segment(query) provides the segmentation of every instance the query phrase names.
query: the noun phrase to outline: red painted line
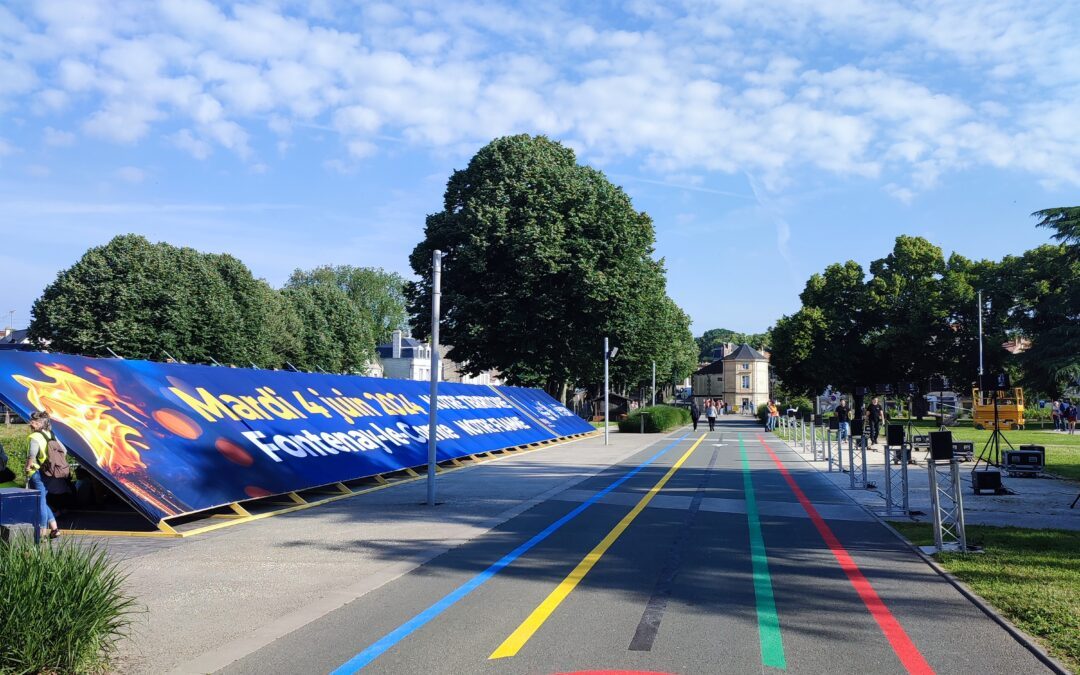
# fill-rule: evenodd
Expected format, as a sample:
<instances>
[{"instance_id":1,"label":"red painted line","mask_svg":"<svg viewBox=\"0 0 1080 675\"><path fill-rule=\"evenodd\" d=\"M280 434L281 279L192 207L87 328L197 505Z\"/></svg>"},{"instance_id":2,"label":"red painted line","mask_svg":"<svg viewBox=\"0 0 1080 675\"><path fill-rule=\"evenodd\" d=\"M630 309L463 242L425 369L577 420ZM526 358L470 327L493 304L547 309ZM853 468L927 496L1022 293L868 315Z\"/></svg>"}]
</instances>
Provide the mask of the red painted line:
<instances>
[{"instance_id":1,"label":"red painted line","mask_svg":"<svg viewBox=\"0 0 1080 675\"><path fill-rule=\"evenodd\" d=\"M758 433L758 439L769 454L845 573L853 586L884 634L901 663L909 673L934 674L933 670L897 620L878 595L852 558L803 492L776 454L767 444L762 436Z\"/></svg>"}]
</instances>

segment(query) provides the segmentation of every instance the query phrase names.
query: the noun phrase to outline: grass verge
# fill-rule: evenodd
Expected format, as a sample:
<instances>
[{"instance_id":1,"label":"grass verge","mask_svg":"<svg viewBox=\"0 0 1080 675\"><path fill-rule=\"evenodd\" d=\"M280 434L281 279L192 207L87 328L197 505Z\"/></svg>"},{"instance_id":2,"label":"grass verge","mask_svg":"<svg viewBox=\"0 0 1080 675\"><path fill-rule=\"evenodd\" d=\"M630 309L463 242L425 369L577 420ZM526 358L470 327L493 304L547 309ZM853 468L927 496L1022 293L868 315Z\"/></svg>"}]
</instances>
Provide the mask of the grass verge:
<instances>
[{"instance_id":1,"label":"grass verge","mask_svg":"<svg viewBox=\"0 0 1080 675\"><path fill-rule=\"evenodd\" d=\"M935 557L942 566L967 585L1018 627L1039 639L1052 655L1075 672L1080 672L1080 532L968 525L967 532L968 545L982 546L985 552L980 554L940 554ZM933 545L932 525L923 523L889 522L915 545Z\"/></svg>"},{"instance_id":2,"label":"grass verge","mask_svg":"<svg viewBox=\"0 0 1080 675\"><path fill-rule=\"evenodd\" d=\"M7 425L0 423L0 442L9 458L8 467L15 473L17 481L21 484L25 482L25 465L29 444L28 438L29 430L28 425L22 424Z\"/></svg>"}]
</instances>

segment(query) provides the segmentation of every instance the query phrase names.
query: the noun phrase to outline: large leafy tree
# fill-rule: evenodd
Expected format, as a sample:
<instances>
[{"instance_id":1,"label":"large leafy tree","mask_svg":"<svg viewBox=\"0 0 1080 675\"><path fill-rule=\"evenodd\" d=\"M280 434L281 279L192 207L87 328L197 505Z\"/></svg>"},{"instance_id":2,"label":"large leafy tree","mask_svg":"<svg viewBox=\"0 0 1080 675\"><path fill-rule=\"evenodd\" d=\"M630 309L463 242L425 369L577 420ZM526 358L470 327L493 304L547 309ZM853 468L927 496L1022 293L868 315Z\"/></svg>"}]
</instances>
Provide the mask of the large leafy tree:
<instances>
[{"instance_id":1,"label":"large leafy tree","mask_svg":"<svg viewBox=\"0 0 1080 675\"><path fill-rule=\"evenodd\" d=\"M1025 384L1056 396L1080 380L1080 277L1080 258L1074 249L1063 245L1045 245L1026 252L1021 257L1007 259L1016 280L1016 302L1012 319L1022 334L1031 340L1030 348L1019 356L1023 367Z\"/></svg>"},{"instance_id":2,"label":"large leafy tree","mask_svg":"<svg viewBox=\"0 0 1080 675\"><path fill-rule=\"evenodd\" d=\"M30 336L56 350L93 355L108 355L108 349L130 358L163 359L168 354L187 361L207 363L211 360L245 365L253 360L268 361L269 314L262 299L271 289L234 258L207 254L162 243L152 243L138 235L122 235L103 246L91 248L73 266L59 273L34 304Z\"/></svg>"},{"instance_id":3,"label":"large leafy tree","mask_svg":"<svg viewBox=\"0 0 1080 675\"><path fill-rule=\"evenodd\" d=\"M300 330L300 350L292 364L305 370L333 372L362 372L374 357L374 343L368 318L337 285L330 283L288 285L283 291L285 300L297 317Z\"/></svg>"},{"instance_id":4,"label":"large leafy tree","mask_svg":"<svg viewBox=\"0 0 1080 675\"><path fill-rule=\"evenodd\" d=\"M498 368L510 383L541 386L560 398L572 383L600 381L603 336L611 336L622 351L612 365L626 382L641 382L653 358L660 360L657 345L644 336L662 323L655 316L665 300L663 263L653 259L654 230L649 215L635 210L628 196L596 170L578 164L572 150L543 136L518 135L496 139L480 150L464 170L455 171L447 183L443 210L427 217L424 238L409 257L412 268L421 279L407 288L408 306L416 333L430 335L430 279L432 251L443 251L442 340L454 346L448 356L473 372Z\"/></svg>"},{"instance_id":5,"label":"large leafy tree","mask_svg":"<svg viewBox=\"0 0 1080 675\"><path fill-rule=\"evenodd\" d=\"M321 284L336 284L361 311L367 314L375 342L380 345L389 342L395 329L408 330L404 291L406 282L400 275L379 268L342 265L338 266L322 266L309 271L295 270L289 281L290 286Z\"/></svg>"}]
</instances>

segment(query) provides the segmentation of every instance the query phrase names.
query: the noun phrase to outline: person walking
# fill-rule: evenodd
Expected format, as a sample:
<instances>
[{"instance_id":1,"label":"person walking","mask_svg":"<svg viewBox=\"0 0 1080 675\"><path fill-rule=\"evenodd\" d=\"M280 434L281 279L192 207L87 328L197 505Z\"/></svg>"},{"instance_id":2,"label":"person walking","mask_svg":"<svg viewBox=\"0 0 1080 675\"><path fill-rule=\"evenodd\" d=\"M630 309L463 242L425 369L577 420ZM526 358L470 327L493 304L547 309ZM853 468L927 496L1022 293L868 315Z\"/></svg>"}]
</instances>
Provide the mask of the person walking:
<instances>
[{"instance_id":1,"label":"person walking","mask_svg":"<svg viewBox=\"0 0 1080 675\"><path fill-rule=\"evenodd\" d=\"M1061 401L1055 399L1052 403L1051 407L1051 411L1053 426L1054 431L1063 430L1061 411L1062 406Z\"/></svg>"},{"instance_id":2,"label":"person walking","mask_svg":"<svg viewBox=\"0 0 1080 675\"><path fill-rule=\"evenodd\" d=\"M847 405L846 399L841 399L838 405L834 412L838 420L839 441L843 441L847 439L850 429L849 423L850 417L850 410Z\"/></svg>"},{"instance_id":3,"label":"person walking","mask_svg":"<svg viewBox=\"0 0 1080 675\"><path fill-rule=\"evenodd\" d=\"M39 490L39 529L49 528L49 538L55 538L59 536L60 532L54 515L47 503L47 490L42 477L42 469L49 459L49 445L53 442L60 444L52 433L50 420L47 413L43 411L36 411L31 416L29 423L31 431L29 435L29 448L25 470L27 477L27 488Z\"/></svg>"},{"instance_id":4,"label":"person walking","mask_svg":"<svg viewBox=\"0 0 1080 675\"><path fill-rule=\"evenodd\" d=\"M866 425L866 432L871 440L871 445L877 445L881 427L885 420L883 407L880 404L879 398L874 397L870 405L866 407L866 415L865 419Z\"/></svg>"},{"instance_id":5,"label":"person walking","mask_svg":"<svg viewBox=\"0 0 1080 675\"><path fill-rule=\"evenodd\" d=\"M692 399L690 407L690 413L694 432L698 429L698 424L701 413L701 410L696 401Z\"/></svg>"},{"instance_id":6,"label":"person walking","mask_svg":"<svg viewBox=\"0 0 1080 675\"><path fill-rule=\"evenodd\" d=\"M779 414L778 409L773 399L769 399L767 405L767 415L768 415L766 427L766 431L772 431L776 429L779 419Z\"/></svg>"},{"instance_id":7,"label":"person walking","mask_svg":"<svg viewBox=\"0 0 1080 675\"><path fill-rule=\"evenodd\" d=\"M1076 401L1071 401L1067 412L1068 434L1075 435L1078 416L1078 407Z\"/></svg>"},{"instance_id":8,"label":"person walking","mask_svg":"<svg viewBox=\"0 0 1080 675\"><path fill-rule=\"evenodd\" d=\"M711 399L706 401L706 408L705 412L709 425L709 430L714 432L717 412L716 402Z\"/></svg>"}]
</instances>

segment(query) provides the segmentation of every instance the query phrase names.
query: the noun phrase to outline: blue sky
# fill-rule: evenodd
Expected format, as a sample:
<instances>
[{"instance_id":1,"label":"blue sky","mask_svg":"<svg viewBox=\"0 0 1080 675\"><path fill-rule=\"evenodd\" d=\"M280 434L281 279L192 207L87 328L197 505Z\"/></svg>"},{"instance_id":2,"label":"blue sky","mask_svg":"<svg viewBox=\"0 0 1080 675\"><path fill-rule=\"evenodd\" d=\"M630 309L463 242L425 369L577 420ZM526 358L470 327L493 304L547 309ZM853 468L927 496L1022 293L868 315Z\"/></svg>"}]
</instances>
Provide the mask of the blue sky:
<instances>
[{"instance_id":1,"label":"blue sky","mask_svg":"<svg viewBox=\"0 0 1080 675\"><path fill-rule=\"evenodd\" d=\"M438 210L447 177L491 138L510 133L545 133L574 147L581 161L600 168L656 221L657 254L667 259L670 295L693 317L695 334L716 326L758 332L795 309L805 277L832 262L852 258L864 264L887 253L897 234L917 234L974 259L1016 253L1049 240L1028 215L1039 208L1080 204L1080 3L757 0L574 3L398 2L394 4L278 1L216 4L200 0L39 0L0 4L0 318L23 327L42 288L85 250L123 232L237 256L276 286L295 268L327 264L377 265L409 275L407 255L422 235L424 215Z\"/></svg>"}]
</instances>

